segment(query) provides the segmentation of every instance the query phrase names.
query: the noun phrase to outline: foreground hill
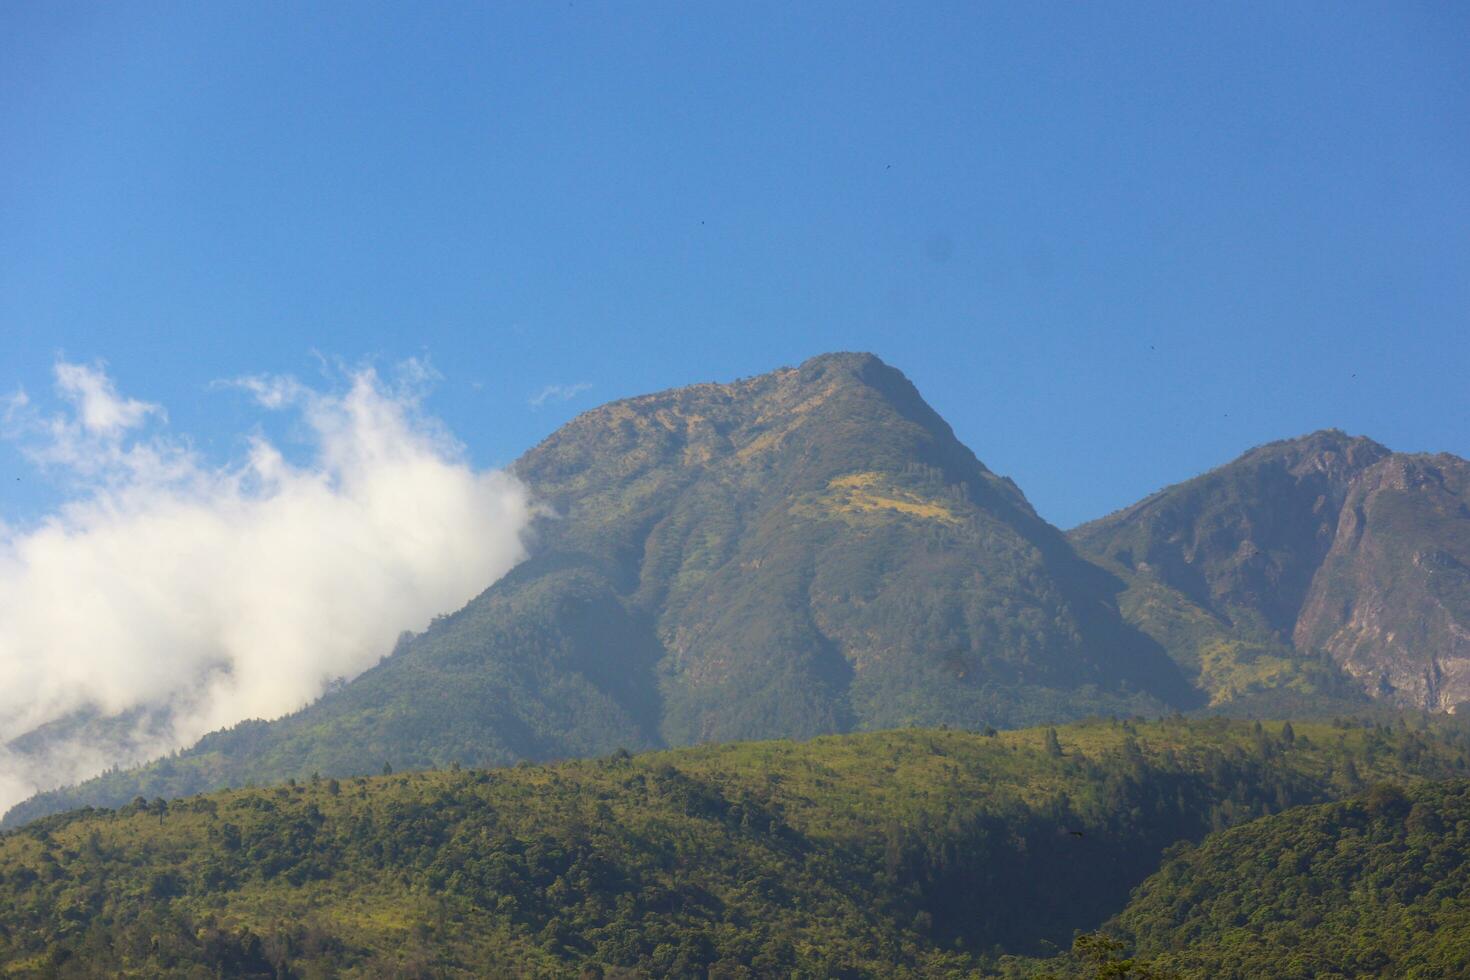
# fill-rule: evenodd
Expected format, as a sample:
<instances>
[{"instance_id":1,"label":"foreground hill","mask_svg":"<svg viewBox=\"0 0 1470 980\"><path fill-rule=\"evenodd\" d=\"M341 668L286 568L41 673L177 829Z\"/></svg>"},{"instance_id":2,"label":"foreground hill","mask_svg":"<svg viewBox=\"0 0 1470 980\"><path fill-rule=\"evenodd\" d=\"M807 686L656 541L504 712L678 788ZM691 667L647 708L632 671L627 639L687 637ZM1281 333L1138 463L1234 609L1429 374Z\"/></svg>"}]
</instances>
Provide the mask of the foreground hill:
<instances>
[{"instance_id":1,"label":"foreground hill","mask_svg":"<svg viewBox=\"0 0 1470 980\"><path fill-rule=\"evenodd\" d=\"M1153 723L1108 722L989 735L948 731L907 731L706 747L538 767L334 779L54 816L0 837L0 960L14 976L484 976L528 971L554 975L804 976L939 975L1031 969L1014 956L1046 951L1117 913L1171 844L1292 806L1334 799L1375 780L1443 776L1464 769L1463 742L1400 729L1178 720Z\"/></svg>"},{"instance_id":2,"label":"foreground hill","mask_svg":"<svg viewBox=\"0 0 1470 980\"><path fill-rule=\"evenodd\" d=\"M1253 449L1237 460L1069 533L1079 548L1129 583L1119 601L1126 619L1162 644L1219 709L1290 712L1343 710L1374 700L1411 709L1450 710L1470 699L1470 463L1456 457L1397 454L1367 439L1326 431Z\"/></svg>"},{"instance_id":3,"label":"foreground hill","mask_svg":"<svg viewBox=\"0 0 1470 980\"><path fill-rule=\"evenodd\" d=\"M1215 978L1269 976L1287 978L1382 975L1449 978L1470 976L1470 782L1457 780L1414 785L1405 790L1387 784L1348 801L1295 809L1224 832L1173 858L1141 887L1114 927L1157 965L1187 977Z\"/></svg>"},{"instance_id":4,"label":"foreground hill","mask_svg":"<svg viewBox=\"0 0 1470 980\"><path fill-rule=\"evenodd\" d=\"M437 622L344 688L289 718L212 735L177 759L38 798L12 811L9 823L83 803L114 805L137 794L175 796L219 786L400 768L497 764L730 739L793 737L907 725L1015 726L1101 714L1156 713L1193 703L1193 691L1159 645L1122 621L1114 600L1120 581L1079 556L1061 533L1038 517L1015 486L983 466L900 373L870 355L836 354L736 383L700 385L618 402L584 413L524 456L515 471L557 515L540 522L533 557L462 610Z\"/></svg>"}]
</instances>

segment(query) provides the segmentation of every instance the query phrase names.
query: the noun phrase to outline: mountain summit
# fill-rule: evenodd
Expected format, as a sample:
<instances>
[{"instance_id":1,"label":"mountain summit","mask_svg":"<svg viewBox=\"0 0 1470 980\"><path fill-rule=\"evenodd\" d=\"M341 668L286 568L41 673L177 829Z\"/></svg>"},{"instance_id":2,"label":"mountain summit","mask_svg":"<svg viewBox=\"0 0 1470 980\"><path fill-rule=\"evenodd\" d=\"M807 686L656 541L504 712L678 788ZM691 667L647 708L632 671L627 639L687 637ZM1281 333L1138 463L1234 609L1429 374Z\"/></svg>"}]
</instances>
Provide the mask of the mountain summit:
<instances>
[{"instance_id":1,"label":"mountain summit","mask_svg":"<svg viewBox=\"0 0 1470 980\"><path fill-rule=\"evenodd\" d=\"M1408 456L1333 429L1268 445L1065 535L1039 517L1013 482L986 469L901 373L870 354L839 353L729 384L702 384L611 403L577 417L519 459L514 469L544 506L529 559L460 610L405 638L379 665L294 715L212 734L181 756L32 799L6 817L12 823L60 808L304 776L596 755L615 750L923 725L1010 726L1179 709L1261 715L1338 714L1381 700L1397 706L1451 710L1470 696L1470 464L1451 456Z\"/></svg>"},{"instance_id":2,"label":"mountain summit","mask_svg":"<svg viewBox=\"0 0 1470 980\"><path fill-rule=\"evenodd\" d=\"M594 565L628 610L651 623L659 641L658 674L664 703L659 735L671 742L791 735L917 723L1019 722L1054 712L1058 696L1091 684L1099 693L1078 698L1078 710L1132 702L1140 689L1172 694L1169 665L1148 642L1126 630L1110 606L1109 584L1033 511L1015 485L984 468L902 374L869 354L835 354L731 385L703 385L620 402L582 415L525 456L516 469L540 497L565 517L544 530L547 552Z\"/></svg>"},{"instance_id":3,"label":"mountain summit","mask_svg":"<svg viewBox=\"0 0 1470 980\"><path fill-rule=\"evenodd\" d=\"M1130 583L1120 601L1128 619L1161 642L1218 704L1258 690L1270 691L1290 710L1301 710L1302 701L1282 702L1281 693L1383 700L1402 707L1449 711L1470 700L1470 464L1458 457L1397 454L1368 439L1328 430L1254 449L1233 462L1070 532L1073 543Z\"/></svg>"},{"instance_id":4,"label":"mountain summit","mask_svg":"<svg viewBox=\"0 0 1470 980\"><path fill-rule=\"evenodd\" d=\"M1158 644L1122 621L1113 599L1122 582L1080 557L1062 534L1037 516L1017 487L979 462L901 373L869 354L842 353L728 384L703 384L612 403L582 414L523 456L514 469L546 507L529 560L458 612L405 641L383 663L294 716L211 735L178 759L92 783L68 799L107 802L151 795L295 775L358 773L393 767L498 763L716 740L810 735L905 725L1015 725L1109 712L1154 712L1191 698L1184 677Z\"/></svg>"},{"instance_id":5,"label":"mountain summit","mask_svg":"<svg viewBox=\"0 0 1470 980\"><path fill-rule=\"evenodd\" d=\"M1155 494L1119 512L1075 529L1070 536L1078 546L1170 585L1233 627L1289 638L1315 573L1332 545L1340 512L1354 479L1391 452L1372 440L1328 430L1255 448L1229 464Z\"/></svg>"}]
</instances>

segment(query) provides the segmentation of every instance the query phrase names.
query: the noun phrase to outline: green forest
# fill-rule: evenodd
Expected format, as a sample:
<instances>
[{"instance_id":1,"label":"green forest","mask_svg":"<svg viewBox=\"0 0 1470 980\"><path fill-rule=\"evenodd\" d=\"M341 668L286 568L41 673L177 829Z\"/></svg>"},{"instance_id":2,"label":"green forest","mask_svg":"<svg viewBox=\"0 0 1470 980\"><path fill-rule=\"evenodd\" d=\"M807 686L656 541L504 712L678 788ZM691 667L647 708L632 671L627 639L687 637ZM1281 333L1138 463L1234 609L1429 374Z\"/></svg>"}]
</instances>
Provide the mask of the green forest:
<instances>
[{"instance_id":1,"label":"green forest","mask_svg":"<svg viewBox=\"0 0 1470 980\"><path fill-rule=\"evenodd\" d=\"M1415 661L1423 650L1452 649L1468 616L1466 463L1405 455L1334 430L1256 448L1236 461L1063 535L967 449L902 374L869 355L838 354L728 385L700 385L612 403L579 416L522 457L514 469L557 518L539 521L533 555L462 608L408 634L374 667L281 719L241 721L169 756L34 795L5 813L0 848L0 959L6 976L476 977L480 976L987 977L1465 976L1462 891L1469 725L1448 710L1464 700L1456 674ZM75 726L132 726L138 719L85 716L0 748L41 751ZM1362 634L1346 609L1383 609L1385 628ZM1392 644L1417 635L1412 657Z\"/></svg>"},{"instance_id":2,"label":"green forest","mask_svg":"<svg viewBox=\"0 0 1470 980\"><path fill-rule=\"evenodd\" d=\"M1461 977L1470 975L1470 861L1470 782L1456 780L1403 786L1385 782L1345 801L1295 809L1214 835L1198 847L1180 849L1147 881L1113 925L1135 947L1180 976L1312 978L1392 974L1415 977Z\"/></svg>"},{"instance_id":3,"label":"green forest","mask_svg":"<svg viewBox=\"0 0 1470 980\"><path fill-rule=\"evenodd\" d=\"M1379 971L1413 963L1420 976L1454 976L1460 962L1434 930L1463 916L1463 837L1470 829L1464 774L1470 738L1446 724L1263 723L1178 719L1110 720L1009 732L926 729L720 745L553 764L297 780L170 801L141 798L116 809L83 809L40 819L0 837L0 959L8 976L637 976L1194 976L1253 975L1270 943L1299 949L1304 971L1336 951L1348 976L1364 964L1342 950L1372 950Z\"/></svg>"}]
</instances>

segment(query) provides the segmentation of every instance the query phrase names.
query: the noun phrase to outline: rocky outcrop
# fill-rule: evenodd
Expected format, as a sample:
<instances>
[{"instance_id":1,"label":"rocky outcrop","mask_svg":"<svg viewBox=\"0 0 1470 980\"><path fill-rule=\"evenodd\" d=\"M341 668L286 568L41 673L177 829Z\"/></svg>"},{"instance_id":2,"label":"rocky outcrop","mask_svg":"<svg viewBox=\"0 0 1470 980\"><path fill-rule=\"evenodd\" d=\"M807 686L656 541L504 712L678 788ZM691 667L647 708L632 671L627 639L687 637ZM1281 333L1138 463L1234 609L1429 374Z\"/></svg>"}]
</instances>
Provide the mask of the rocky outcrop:
<instances>
[{"instance_id":1,"label":"rocky outcrop","mask_svg":"<svg viewBox=\"0 0 1470 980\"><path fill-rule=\"evenodd\" d=\"M1455 456L1395 455L1380 462L1354 480L1341 513L1333 543L1314 579L1292 637L1299 648L1325 650L1371 694L1406 706L1448 711L1470 700L1470 463Z\"/></svg>"},{"instance_id":2,"label":"rocky outcrop","mask_svg":"<svg viewBox=\"0 0 1470 980\"><path fill-rule=\"evenodd\" d=\"M1121 604L1130 621L1163 644L1217 704L1234 696L1237 688L1286 682L1303 689L1335 688L1408 707L1447 711L1470 700L1470 464L1456 456L1396 454L1369 440L1330 430L1260 447L1223 466L1070 533L1075 544L1129 580ZM1281 661L1294 659L1311 678Z\"/></svg>"},{"instance_id":3,"label":"rocky outcrop","mask_svg":"<svg viewBox=\"0 0 1470 980\"><path fill-rule=\"evenodd\" d=\"M1161 491L1128 508L1075 529L1070 536L1083 550L1175 589L1229 625L1255 635L1289 638L1315 574L1335 538L1339 513L1354 479L1391 453L1378 443L1332 429L1255 448L1235 461L1189 481Z\"/></svg>"}]
</instances>

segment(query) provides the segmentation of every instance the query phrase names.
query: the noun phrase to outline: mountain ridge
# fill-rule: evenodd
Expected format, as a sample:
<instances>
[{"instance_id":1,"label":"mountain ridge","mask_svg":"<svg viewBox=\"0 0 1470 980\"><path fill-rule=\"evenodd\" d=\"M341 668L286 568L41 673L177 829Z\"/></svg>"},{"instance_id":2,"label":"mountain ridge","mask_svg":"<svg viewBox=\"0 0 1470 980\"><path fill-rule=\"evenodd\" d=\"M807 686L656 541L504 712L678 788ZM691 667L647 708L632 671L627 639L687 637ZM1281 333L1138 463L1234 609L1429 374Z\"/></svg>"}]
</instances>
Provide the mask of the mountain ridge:
<instances>
[{"instance_id":1,"label":"mountain ridge","mask_svg":"<svg viewBox=\"0 0 1470 980\"><path fill-rule=\"evenodd\" d=\"M1406 708L1450 710L1470 697L1470 537L1470 463L1449 454L1404 454L1337 430L1323 430L1300 437L1266 444L1200 476L1172 485L1131 506L1073 529L1068 536L1084 552L1129 582L1119 600L1128 620L1163 644L1208 689L1234 694L1242 677L1285 677L1304 692L1336 698L1385 700Z\"/></svg>"},{"instance_id":2,"label":"mountain ridge","mask_svg":"<svg viewBox=\"0 0 1470 980\"><path fill-rule=\"evenodd\" d=\"M919 724L1011 727L1096 713L1156 714L1190 696L1188 685L1158 645L1123 622L1114 603L1118 580L1077 554L1061 532L1041 519L1014 484L986 469L900 372L870 354L833 354L731 384L703 384L614 402L583 413L523 455L514 470L551 512L535 523L532 556L509 575L342 688L286 719L207 737L199 746L138 773L114 774L84 789L22 804L20 815L85 799L119 802L144 785L149 795L174 795L217 785L394 768L495 764L711 741L811 735Z\"/></svg>"},{"instance_id":3,"label":"mountain ridge","mask_svg":"<svg viewBox=\"0 0 1470 980\"><path fill-rule=\"evenodd\" d=\"M1235 626L1238 618L1261 620L1248 625L1274 633L1286 631L1308 586L1299 568L1270 567L1269 556L1285 549L1305 551L1303 566L1313 568L1325 555L1352 478L1391 452L1372 440L1329 429L1254 447L1232 461L1193 478L1162 489L1131 506L1073 529L1068 535L1090 552L1102 554L1132 569L1135 560L1157 569L1160 578ZM1235 484L1249 478L1270 484L1247 498ZM1284 595L1262 602L1267 581ZM1284 521L1279 513L1284 504L1292 509L1295 521ZM1220 555L1196 553L1227 542ZM1191 522L1190 508L1205 510ZM1231 561L1237 567L1211 568Z\"/></svg>"},{"instance_id":4,"label":"mountain ridge","mask_svg":"<svg viewBox=\"0 0 1470 980\"><path fill-rule=\"evenodd\" d=\"M4 816L7 826L56 809L320 774L354 775L394 768L503 764L697 743L931 725L1014 727L1105 714L1158 714L1184 709L1251 715L1325 715L1369 711L1377 698L1402 707L1450 707L1461 683L1461 657L1392 651L1408 667L1387 671L1375 635L1340 617L1342 590L1387 589L1404 561L1418 569L1414 595L1434 598L1446 631L1461 628L1458 569L1470 566L1460 459L1443 455L1421 464L1368 439L1329 429L1269 444L1064 534L1040 517L1014 482L987 469L901 372L868 353L834 353L732 383L709 382L611 402L576 416L513 464L547 511L534 522L531 557L460 610L443 616L352 682L287 717L213 733L176 757L33 798ZM1374 518L1369 552L1355 551L1341 515L1359 491ZM1417 513L1409 528L1378 533L1383 514ZM1365 474L1399 474L1368 495ZM1421 541L1427 521L1445 546Z\"/></svg>"}]
</instances>

